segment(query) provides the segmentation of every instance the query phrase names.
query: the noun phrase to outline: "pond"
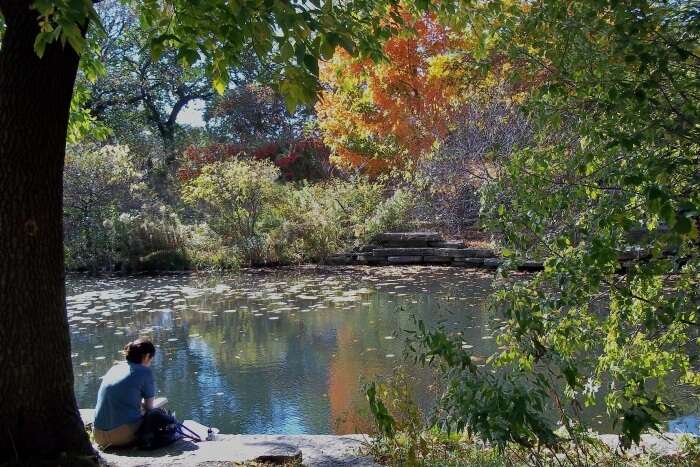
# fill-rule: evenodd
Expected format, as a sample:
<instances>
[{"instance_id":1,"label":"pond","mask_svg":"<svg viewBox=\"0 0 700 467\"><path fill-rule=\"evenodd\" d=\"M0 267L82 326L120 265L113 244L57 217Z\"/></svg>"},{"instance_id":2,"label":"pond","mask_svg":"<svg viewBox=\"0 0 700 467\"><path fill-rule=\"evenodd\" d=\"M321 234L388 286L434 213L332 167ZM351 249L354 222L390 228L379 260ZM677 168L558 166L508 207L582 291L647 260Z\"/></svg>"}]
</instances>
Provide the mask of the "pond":
<instances>
[{"instance_id":1,"label":"pond","mask_svg":"<svg viewBox=\"0 0 700 467\"><path fill-rule=\"evenodd\" d=\"M159 348L152 367L159 395L169 398L168 406L181 419L194 419L228 433L314 434L360 432L367 430L367 406L360 383L377 376L390 374L403 360L405 330L413 327L412 316L433 324L440 322L463 331L463 345L477 355L487 355L495 350L484 305L491 283L491 273L452 268L410 267L254 270L226 276L196 274L152 277L92 278L71 275L67 280L67 303L71 332L77 400L81 408L93 408L101 377L115 361L123 361L122 346L140 336L149 336ZM429 386L429 376L422 375L424 386Z\"/></svg>"}]
</instances>

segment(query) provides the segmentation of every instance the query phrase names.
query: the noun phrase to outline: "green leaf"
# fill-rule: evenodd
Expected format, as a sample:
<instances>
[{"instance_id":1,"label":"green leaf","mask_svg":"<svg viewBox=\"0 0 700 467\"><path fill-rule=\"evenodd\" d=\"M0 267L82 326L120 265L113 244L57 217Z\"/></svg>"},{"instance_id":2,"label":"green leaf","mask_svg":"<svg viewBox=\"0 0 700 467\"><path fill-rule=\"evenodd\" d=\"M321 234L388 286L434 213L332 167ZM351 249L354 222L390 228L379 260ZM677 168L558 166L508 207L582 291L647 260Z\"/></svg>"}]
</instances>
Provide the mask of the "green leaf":
<instances>
[{"instance_id":1,"label":"green leaf","mask_svg":"<svg viewBox=\"0 0 700 467\"><path fill-rule=\"evenodd\" d=\"M675 231L680 234L683 235L689 234L691 232L692 226L691 220L684 216L678 216L675 223L674 228Z\"/></svg>"}]
</instances>

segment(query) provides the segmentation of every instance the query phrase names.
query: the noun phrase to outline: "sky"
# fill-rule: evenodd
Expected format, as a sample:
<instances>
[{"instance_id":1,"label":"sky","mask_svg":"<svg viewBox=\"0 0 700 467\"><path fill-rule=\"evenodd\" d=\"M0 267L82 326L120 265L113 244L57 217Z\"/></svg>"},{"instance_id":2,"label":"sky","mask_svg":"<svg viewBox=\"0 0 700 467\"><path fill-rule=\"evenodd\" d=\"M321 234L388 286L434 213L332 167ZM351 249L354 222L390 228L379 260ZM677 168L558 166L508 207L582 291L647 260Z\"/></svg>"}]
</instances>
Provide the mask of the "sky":
<instances>
[{"instance_id":1,"label":"sky","mask_svg":"<svg viewBox=\"0 0 700 467\"><path fill-rule=\"evenodd\" d=\"M203 119L204 101L200 100L193 100L178 114L177 123L189 125L195 127L203 127L205 123Z\"/></svg>"}]
</instances>

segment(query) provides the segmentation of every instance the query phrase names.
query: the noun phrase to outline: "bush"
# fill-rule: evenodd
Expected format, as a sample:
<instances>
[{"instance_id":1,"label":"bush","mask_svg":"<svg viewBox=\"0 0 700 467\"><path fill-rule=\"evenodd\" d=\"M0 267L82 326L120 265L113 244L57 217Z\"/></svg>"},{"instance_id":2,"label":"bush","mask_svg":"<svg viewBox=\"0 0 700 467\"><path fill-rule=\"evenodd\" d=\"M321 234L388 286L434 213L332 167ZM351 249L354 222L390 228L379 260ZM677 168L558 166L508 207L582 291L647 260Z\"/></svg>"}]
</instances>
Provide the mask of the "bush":
<instances>
[{"instance_id":1,"label":"bush","mask_svg":"<svg viewBox=\"0 0 700 467\"><path fill-rule=\"evenodd\" d=\"M400 196L388 203L379 214L374 212L383 201L383 185L360 177L350 180L334 180L313 184L279 183L280 172L270 162L241 159L211 164L205 167L200 175L188 183L183 190L183 199L191 206L200 210L210 231L205 236L214 247L203 245L198 249L206 253L192 253L197 265L223 265L228 262L225 258L237 258L234 263L253 264L301 263L311 261L322 261L332 254L350 246L367 231L367 221L372 218L376 229L396 225L402 218L404 197Z\"/></svg>"},{"instance_id":2,"label":"bush","mask_svg":"<svg viewBox=\"0 0 700 467\"><path fill-rule=\"evenodd\" d=\"M164 205L150 210L145 210L138 214L123 213L107 224L111 227L112 243L114 247L116 261L120 264L122 271L128 272L142 270L180 270L189 268L189 262L185 248L187 234L177 215Z\"/></svg>"},{"instance_id":3,"label":"bush","mask_svg":"<svg viewBox=\"0 0 700 467\"><path fill-rule=\"evenodd\" d=\"M284 207L280 213L282 220L280 227L271 233L270 241L274 248L278 259L283 262L298 263L309 261L322 261L330 255L336 252L344 246L346 233L343 229L340 209L335 199L335 191L338 185L334 183L313 185L303 185L299 187L292 187L288 190Z\"/></svg>"},{"instance_id":4,"label":"bush","mask_svg":"<svg viewBox=\"0 0 700 467\"><path fill-rule=\"evenodd\" d=\"M200 210L211 229L221 237L224 245L238 249L243 257L251 264L259 264L267 262L266 232L280 223L277 212L283 201L284 190L278 180L281 172L268 161L242 160L233 160L211 164L205 167L200 175L184 186L183 193L183 201Z\"/></svg>"},{"instance_id":5,"label":"bush","mask_svg":"<svg viewBox=\"0 0 700 467\"><path fill-rule=\"evenodd\" d=\"M233 270L237 269L242 265L244 261L240 252L234 247L225 245L221 237L211 230L207 224L203 223L190 226L186 248L188 257L193 268L198 269Z\"/></svg>"},{"instance_id":6,"label":"bush","mask_svg":"<svg viewBox=\"0 0 700 467\"><path fill-rule=\"evenodd\" d=\"M279 214L282 221L280 227L271 232L270 241L274 248L280 261L296 263L310 261L322 262L331 255L351 246L365 234L367 219L371 219L382 200L382 185L364 178L357 178L349 181L337 180L313 185L289 186L285 198L286 202Z\"/></svg>"},{"instance_id":7,"label":"bush","mask_svg":"<svg viewBox=\"0 0 700 467\"><path fill-rule=\"evenodd\" d=\"M679 443L679 452L671 455L660 455L652 450L644 454L627 455L623 452L613 451L591 432L586 432L574 442L568 439L564 440L552 450L543 445L524 446L514 442L507 442L502 447L476 436L477 430L470 426L459 429L442 425L444 414L440 405L436 404L437 412L433 417L428 416L419 408L412 390L416 385L415 379L407 374L403 367L398 367L391 376L365 385L364 389L375 425L370 442L365 447L367 453L383 465L392 466L461 467L476 466L491 467L528 465L570 467L585 465L590 466L631 467L635 466L662 467L699 465L700 457L699 441L693 436L682 437ZM493 417L494 428L501 424L497 411L518 411L502 401L503 406L484 416L485 420ZM436 392L438 398L445 398L451 384L443 375L437 374L435 380L445 385Z\"/></svg>"},{"instance_id":8,"label":"bush","mask_svg":"<svg viewBox=\"0 0 700 467\"><path fill-rule=\"evenodd\" d=\"M412 216L415 205L415 195L409 191L401 189L397 189L389 198L378 205L373 214L365 224L365 229L362 236L364 240L368 241L377 235L385 232L406 231L415 228L415 221Z\"/></svg>"}]
</instances>

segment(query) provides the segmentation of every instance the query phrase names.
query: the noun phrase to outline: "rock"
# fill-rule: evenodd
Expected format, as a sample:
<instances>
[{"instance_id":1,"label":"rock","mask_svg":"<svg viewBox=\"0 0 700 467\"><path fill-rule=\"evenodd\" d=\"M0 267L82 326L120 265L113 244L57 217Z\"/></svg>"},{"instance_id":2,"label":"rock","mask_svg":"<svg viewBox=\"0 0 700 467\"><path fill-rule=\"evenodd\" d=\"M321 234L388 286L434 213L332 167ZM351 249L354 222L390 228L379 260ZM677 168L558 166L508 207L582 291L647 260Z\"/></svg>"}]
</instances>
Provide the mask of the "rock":
<instances>
[{"instance_id":1,"label":"rock","mask_svg":"<svg viewBox=\"0 0 700 467\"><path fill-rule=\"evenodd\" d=\"M687 434L666 432L659 434L645 434L641 435L640 443L638 446L633 444L631 447L623 452L619 436L612 434L601 434L597 437L612 450L621 454L630 459L645 453L652 453L657 457L662 458L667 456L672 457L677 455L681 450L680 446L683 436L688 436Z\"/></svg>"},{"instance_id":2,"label":"rock","mask_svg":"<svg viewBox=\"0 0 700 467\"><path fill-rule=\"evenodd\" d=\"M340 254L331 256L327 259L327 263L333 265L347 265L352 263L353 259L353 255L349 254Z\"/></svg>"},{"instance_id":3,"label":"rock","mask_svg":"<svg viewBox=\"0 0 700 467\"><path fill-rule=\"evenodd\" d=\"M467 248L463 250L467 251L467 257L480 258L486 258L493 257L496 255L492 249L482 248Z\"/></svg>"},{"instance_id":4,"label":"rock","mask_svg":"<svg viewBox=\"0 0 700 467\"><path fill-rule=\"evenodd\" d=\"M444 256L456 258L486 258L495 256L493 250L488 249L474 248L435 248L435 255L440 256Z\"/></svg>"},{"instance_id":5,"label":"rock","mask_svg":"<svg viewBox=\"0 0 700 467\"><path fill-rule=\"evenodd\" d=\"M466 249L454 248L435 248L434 253L436 256L440 256L454 258L459 258L466 257Z\"/></svg>"},{"instance_id":6,"label":"rock","mask_svg":"<svg viewBox=\"0 0 700 467\"><path fill-rule=\"evenodd\" d=\"M423 256L390 256L386 258L389 264L419 264L423 262Z\"/></svg>"},{"instance_id":7,"label":"rock","mask_svg":"<svg viewBox=\"0 0 700 467\"><path fill-rule=\"evenodd\" d=\"M159 450L151 451L141 451L135 450L99 452L109 466L128 467L216 466L249 465L253 462L270 462L291 465L298 465L298 457L293 460L289 456L300 456L303 452L303 464L311 467L346 466L379 466L373 460L358 453L361 447L370 440L366 435L346 435L342 436L324 435L232 435L220 434L214 441L195 443L181 441Z\"/></svg>"},{"instance_id":8,"label":"rock","mask_svg":"<svg viewBox=\"0 0 700 467\"><path fill-rule=\"evenodd\" d=\"M543 263L539 261L530 260L526 260L526 261L519 265L518 268L519 270L530 271L535 271L542 270L543 268Z\"/></svg>"},{"instance_id":9,"label":"rock","mask_svg":"<svg viewBox=\"0 0 700 467\"><path fill-rule=\"evenodd\" d=\"M382 247L387 248L403 248L408 247L412 248L429 247L428 242L420 241L410 241L408 242L387 242L382 244Z\"/></svg>"},{"instance_id":10,"label":"rock","mask_svg":"<svg viewBox=\"0 0 700 467\"><path fill-rule=\"evenodd\" d=\"M503 262L504 261L499 258L485 258L483 263L484 267L493 269L497 269Z\"/></svg>"},{"instance_id":11,"label":"rock","mask_svg":"<svg viewBox=\"0 0 700 467\"><path fill-rule=\"evenodd\" d=\"M460 240L447 240L445 241L428 242L428 246L438 248L464 248L464 242Z\"/></svg>"},{"instance_id":12,"label":"rock","mask_svg":"<svg viewBox=\"0 0 700 467\"><path fill-rule=\"evenodd\" d=\"M432 232L408 232L404 233L386 233L380 234L373 238L373 241L381 245L390 246L428 246L428 242L433 242L442 241L441 237L438 233Z\"/></svg>"},{"instance_id":13,"label":"rock","mask_svg":"<svg viewBox=\"0 0 700 467\"><path fill-rule=\"evenodd\" d=\"M271 452L257 457L254 461L260 463L278 465L301 464L302 460L302 451L293 446L281 445L271 449Z\"/></svg>"},{"instance_id":14,"label":"rock","mask_svg":"<svg viewBox=\"0 0 700 467\"><path fill-rule=\"evenodd\" d=\"M380 248L382 247L379 245L372 244L368 244L361 247L360 247L358 251L364 253L370 252L375 249Z\"/></svg>"},{"instance_id":15,"label":"rock","mask_svg":"<svg viewBox=\"0 0 700 467\"><path fill-rule=\"evenodd\" d=\"M454 258L452 261L452 265L458 266L471 267L479 267L483 266L484 262L484 258Z\"/></svg>"},{"instance_id":16,"label":"rock","mask_svg":"<svg viewBox=\"0 0 700 467\"><path fill-rule=\"evenodd\" d=\"M449 263L453 260L449 257L441 256L428 255L423 257L423 261L427 263L433 263L442 264Z\"/></svg>"},{"instance_id":17,"label":"rock","mask_svg":"<svg viewBox=\"0 0 700 467\"><path fill-rule=\"evenodd\" d=\"M371 265L377 264L386 263L388 257L382 256L376 256L369 254L358 254L356 257L356 261L361 264L373 264Z\"/></svg>"},{"instance_id":18,"label":"rock","mask_svg":"<svg viewBox=\"0 0 700 467\"><path fill-rule=\"evenodd\" d=\"M382 256L434 256L434 249L430 248L379 248L372 251L372 255L381 257Z\"/></svg>"}]
</instances>

